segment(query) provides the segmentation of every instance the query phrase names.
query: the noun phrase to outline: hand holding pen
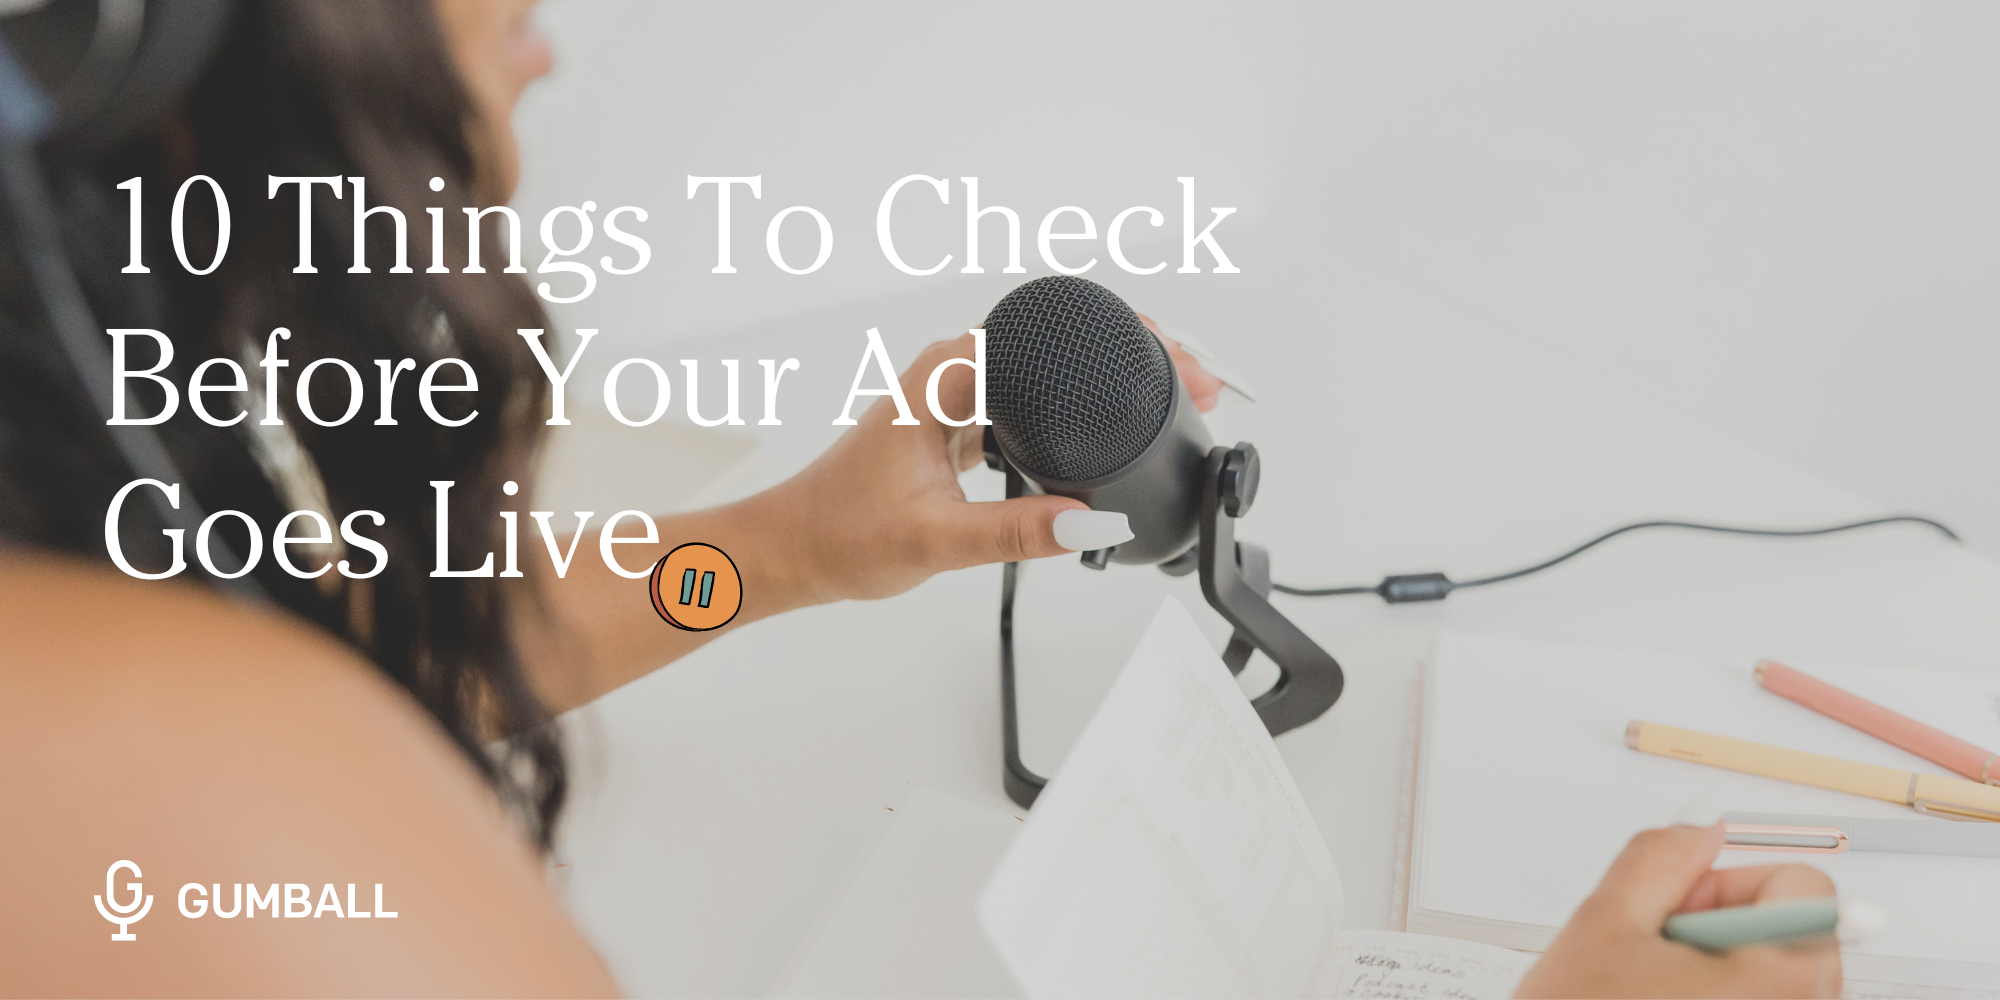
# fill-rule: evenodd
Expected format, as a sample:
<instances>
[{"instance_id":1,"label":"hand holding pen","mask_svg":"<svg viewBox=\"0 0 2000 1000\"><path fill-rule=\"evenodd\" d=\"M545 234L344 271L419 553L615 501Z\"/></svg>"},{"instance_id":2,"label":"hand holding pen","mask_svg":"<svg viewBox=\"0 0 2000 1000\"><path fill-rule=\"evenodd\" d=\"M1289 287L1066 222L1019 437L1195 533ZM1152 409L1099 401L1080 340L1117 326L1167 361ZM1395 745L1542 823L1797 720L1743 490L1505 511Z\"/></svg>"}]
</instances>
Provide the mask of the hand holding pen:
<instances>
[{"instance_id":1,"label":"hand holding pen","mask_svg":"<svg viewBox=\"0 0 2000 1000\"><path fill-rule=\"evenodd\" d=\"M1758 945L1718 953L1668 939L1662 928L1675 915L1722 911L1727 908L1822 900L1834 894L1832 882L1815 868L1794 864L1715 869L1711 867L1724 843L1721 824L1706 826L1676 826L1642 832L1631 841L1517 989L1517 997L1677 996L1839 996L1842 980L1839 951L1832 936L1821 936L1780 946Z\"/></svg>"}]
</instances>

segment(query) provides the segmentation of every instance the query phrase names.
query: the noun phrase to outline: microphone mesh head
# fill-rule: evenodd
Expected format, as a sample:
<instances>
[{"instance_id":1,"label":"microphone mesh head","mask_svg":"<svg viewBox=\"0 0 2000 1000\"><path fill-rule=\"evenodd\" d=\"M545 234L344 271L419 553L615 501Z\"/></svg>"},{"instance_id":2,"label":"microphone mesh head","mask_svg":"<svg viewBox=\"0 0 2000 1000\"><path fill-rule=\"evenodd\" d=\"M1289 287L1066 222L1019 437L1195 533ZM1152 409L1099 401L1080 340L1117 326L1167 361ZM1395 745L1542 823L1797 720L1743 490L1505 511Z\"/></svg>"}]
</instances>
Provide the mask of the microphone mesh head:
<instances>
[{"instance_id":1,"label":"microphone mesh head","mask_svg":"<svg viewBox=\"0 0 2000 1000\"><path fill-rule=\"evenodd\" d=\"M1122 299L1093 281L1058 274L1027 282L1006 295L985 319L988 410L996 435L1012 460L1037 477L1072 482L1090 480L1116 472L1137 458L1157 437L1167 419L1175 392L1175 372L1166 350Z\"/></svg>"}]
</instances>

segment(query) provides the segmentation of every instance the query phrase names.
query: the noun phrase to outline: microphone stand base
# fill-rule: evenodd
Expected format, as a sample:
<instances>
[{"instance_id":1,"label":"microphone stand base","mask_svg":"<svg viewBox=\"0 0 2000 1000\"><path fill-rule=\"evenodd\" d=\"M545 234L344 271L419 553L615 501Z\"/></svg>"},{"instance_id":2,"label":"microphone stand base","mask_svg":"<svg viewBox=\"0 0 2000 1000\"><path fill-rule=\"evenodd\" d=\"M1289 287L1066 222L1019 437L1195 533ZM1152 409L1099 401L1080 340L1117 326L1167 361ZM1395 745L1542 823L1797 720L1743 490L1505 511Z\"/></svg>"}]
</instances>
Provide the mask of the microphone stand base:
<instances>
[{"instance_id":1,"label":"microphone stand base","mask_svg":"<svg viewBox=\"0 0 2000 1000\"><path fill-rule=\"evenodd\" d=\"M1204 471L1199 542L1189 553L1161 565L1162 570L1178 577L1198 569L1203 596L1235 629L1221 659L1234 675L1241 672L1253 652L1262 649L1281 671L1278 681L1251 704L1274 736L1315 720L1337 701L1345 685L1341 665L1268 602L1271 589L1268 552L1264 547L1235 540L1234 523L1254 501L1259 461L1254 446L1241 442L1233 448L1217 446L1211 450ZM1013 608L1021 566L1009 562L1003 569L1000 622L1003 735L1003 787L1012 801L1030 808L1048 780L1026 767L1020 755L1013 635ZM1008 462L1004 469L1009 499L1027 494L1026 479Z\"/></svg>"}]
</instances>

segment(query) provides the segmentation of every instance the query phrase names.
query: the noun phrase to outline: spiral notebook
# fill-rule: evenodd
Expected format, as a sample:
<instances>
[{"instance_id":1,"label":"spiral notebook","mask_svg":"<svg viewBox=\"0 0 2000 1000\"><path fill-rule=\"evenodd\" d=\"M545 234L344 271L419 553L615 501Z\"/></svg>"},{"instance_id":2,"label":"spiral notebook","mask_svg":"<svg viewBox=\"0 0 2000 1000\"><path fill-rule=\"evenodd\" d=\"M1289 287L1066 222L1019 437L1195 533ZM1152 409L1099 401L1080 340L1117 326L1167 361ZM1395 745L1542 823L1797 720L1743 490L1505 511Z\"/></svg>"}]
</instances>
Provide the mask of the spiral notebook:
<instances>
[{"instance_id":1,"label":"spiral notebook","mask_svg":"<svg viewBox=\"0 0 2000 1000\"><path fill-rule=\"evenodd\" d=\"M1445 634L1426 663L1411 824L1407 928L1523 949L1542 950L1634 832L1669 823L1682 805L1703 794L1726 810L1913 819L1912 811L1886 802L1638 753L1622 743L1627 720L1641 719L1909 770L1937 773L1938 767L1757 687L1753 659L1706 659L1665 653L1601 649ZM1725 851L1719 865L1745 865L1787 860L1820 866L1846 896L1868 901L1888 913L1888 927L1842 954L1850 995L2000 996L2000 859L1860 852L1818 856ZM1808 673L1981 746L2000 748L2000 674L1965 674L1794 663Z\"/></svg>"}]
</instances>

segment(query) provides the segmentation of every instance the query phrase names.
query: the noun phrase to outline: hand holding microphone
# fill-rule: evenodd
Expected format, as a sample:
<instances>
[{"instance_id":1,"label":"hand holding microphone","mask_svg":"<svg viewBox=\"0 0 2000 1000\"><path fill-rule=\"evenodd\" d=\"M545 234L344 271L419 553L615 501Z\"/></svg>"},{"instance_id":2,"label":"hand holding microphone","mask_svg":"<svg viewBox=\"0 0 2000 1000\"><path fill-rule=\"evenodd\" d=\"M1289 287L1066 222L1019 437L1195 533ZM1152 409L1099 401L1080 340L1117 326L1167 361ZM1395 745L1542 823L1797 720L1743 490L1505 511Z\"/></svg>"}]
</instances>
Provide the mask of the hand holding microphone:
<instances>
[{"instance_id":1,"label":"hand holding microphone","mask_svg":"<svg viewBox=\"0 0 2000 1000\"><path fill-rule=\"evenodd\" d=\"M958 483L958 474L981 463L983 426L949 427L933 419L922 403L911 408L921 427L891 426L897 414L892 401L883 397L859 417L858 424L795 478L745 503L770 505L762 523L799 526L794 533L805 602L888 597L912 587L938 572L988 563L1033 559L1118 545L1132 537L1127 516L1117 511L1094 511L1081 501L1045 494L993 503L968 503ZM968 334L930 345L899 377L903 392L912 402L924 400L929 374L949 359L973 357L973 338ZM940 410L961 419L973 411L974 386L970 367L953 364L938 380ZM1191 391L1213 399L1220 385L1184 352L1175 351L1172 371Z\"/></svg>"},{"instance_id":2,"label":"hand holding microphone","mask_svg":"<svg viewBox=\"0 0 2000 1000\"><path fill-rule=\"evenodd\" d=\"M941 571L1004 562L1001 611L1005 784L1017 803L1030 804L1044 782L1020 762L1013 697L1012 602L1022 561L1082 550L1086 565L1153 564L1176 576L1199 572L1203 597L1235 627L1222 661L1236 672L1260 649L1279 667L1280 680L1251 703L1274 734L1311 722L1336 701L1344 684L1339 664L1270 604L1269 558L1259 546L1235 541L1234 524L1255 500L1262 461L1251 445L1214 446L1193 393L1211 404L1223 383L1196 365L1175 363L1188 355L1108 290L1084 279L1057 275L1025 283L1003 298L984 322L987 426L957 425L911 408L917 427L902 423L893 397L879 398L849 432L796 477L733 508L787 557L764 567L765 615L809 604L893 596ZM973 357L975 342L971 334L929 347L898 380L905 399L935 399L938 412L962 421L974 411L973 366L945 362ZM1007 474L1007 499L996 503L967 503L957 476L982 461Z\"/></svg>"}]
</instances>

